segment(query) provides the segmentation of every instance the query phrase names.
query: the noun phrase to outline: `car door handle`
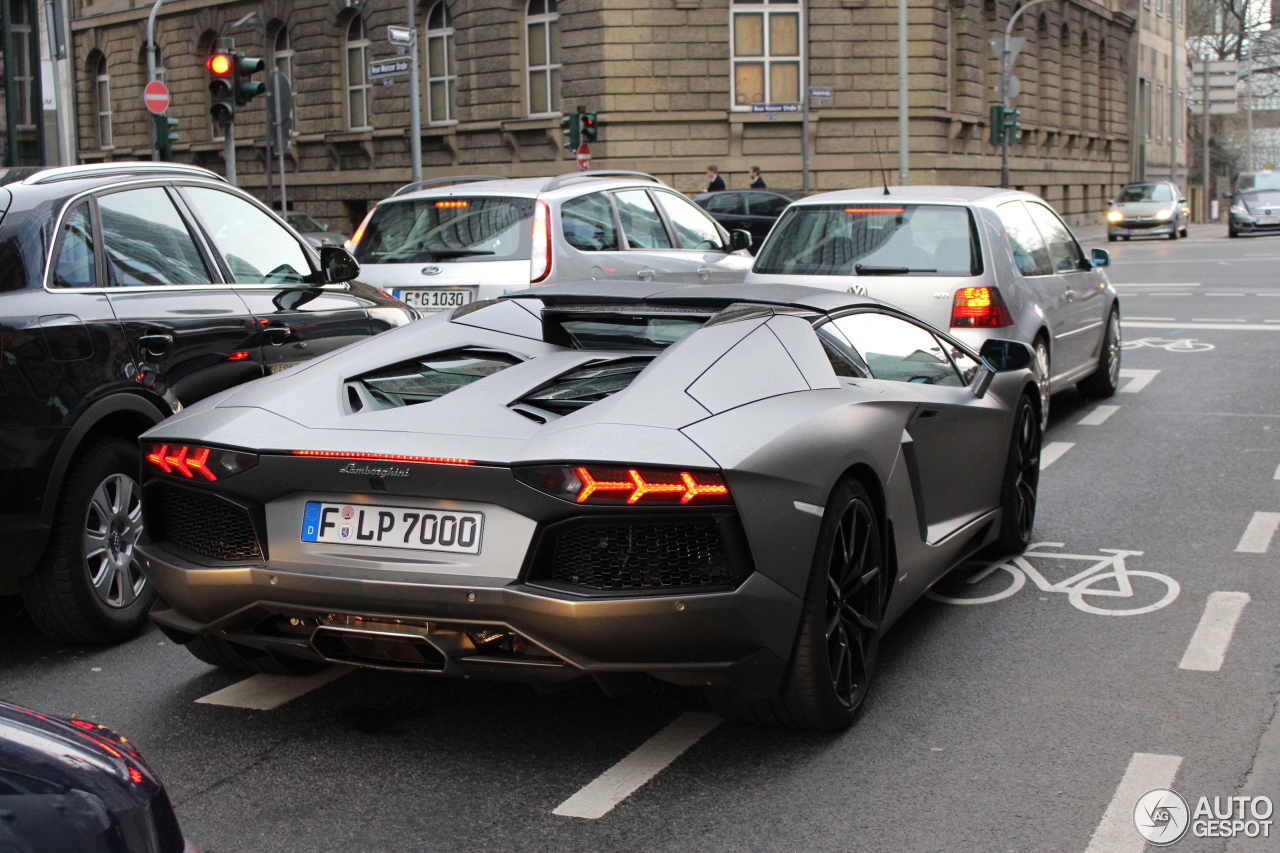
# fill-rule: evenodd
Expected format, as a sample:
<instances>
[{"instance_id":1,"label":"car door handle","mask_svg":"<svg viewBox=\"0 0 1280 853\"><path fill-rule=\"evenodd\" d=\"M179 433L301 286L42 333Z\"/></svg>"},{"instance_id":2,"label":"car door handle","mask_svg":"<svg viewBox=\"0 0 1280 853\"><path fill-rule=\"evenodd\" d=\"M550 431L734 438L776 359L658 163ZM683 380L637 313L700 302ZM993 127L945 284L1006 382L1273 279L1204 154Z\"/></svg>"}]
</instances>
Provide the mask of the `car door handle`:
<instances>
[{"instance_id":1,"label":"car door handle","mask_svg":"<svg viewBox=\"0 0 1280 853\"><path fill-rule=\"evenodd\" d=\"M711 273L711 270L707 268L699 268L696 272L700 278L704 281L708 279Z\"/></svg>"},{"instance_id":2,"label":"car door handle","mask_svg":"<svg viewBox=\"0 0 1280 853\"><path fill-rule=\"evenodd\" d=\"M644 268L637 271L637 276L642 279L647 280L652 279L656 274L655 270L648 268Z\"/></svg>"},{"instance_id":3,"label":"car door handle","mask_svg":"<svg viewBox=\"0 0 1280 853\"><path fill-rule=\"evenodd\" d=\"M265 340L272 346L279 346L284 344L291 336L292 330L285 326L269 326L263 329L263 335Z\"/></svg>"},{"instance_id":4,"label":"car door handle","mask_svg":"<svg viewBox=\"0 0 1280 853\"><path fill-rule=\"evenodd\" d=\"M168 350L173 343L174 339L172 335L164 333L149 333L139 337L139 342L145 351L155 354L160 354Z\"/></svg>"}]
</instances>

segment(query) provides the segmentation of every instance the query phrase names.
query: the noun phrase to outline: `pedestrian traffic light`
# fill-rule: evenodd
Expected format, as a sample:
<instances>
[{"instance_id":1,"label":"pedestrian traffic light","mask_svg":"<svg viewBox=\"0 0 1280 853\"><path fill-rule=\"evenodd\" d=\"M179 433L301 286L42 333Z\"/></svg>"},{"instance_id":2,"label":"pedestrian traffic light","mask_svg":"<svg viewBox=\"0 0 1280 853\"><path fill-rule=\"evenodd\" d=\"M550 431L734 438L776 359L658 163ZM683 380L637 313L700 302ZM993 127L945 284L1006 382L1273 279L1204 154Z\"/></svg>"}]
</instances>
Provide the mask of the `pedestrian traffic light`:
<instances>
[{"instance_id":1,"label":"pedestrian traffic light","mask_svg":"<svg viewBox=\"0 0 1280 853\"><path fill-rule=\"evenodd\" d=\"M234 84L235 102L237 106L247 105L254 97L265 93L266 87L265 82L250 80L250 75L263 71L265 67L265 60L258 58L246 58L243 53L233 53L234 63Z\"/></svg>"},{"instance_id":2,"label":"pedestrian traffic light","mask_svg":"<svg viewBox=\"0 0 1280 853\"><path fill-rule=\"evenodd\" d=\"M175 130L180 120L164 115L153 115L154 132L160 159L166 161L172 160L172 142L179 139L179 135Z\"/></svg>"},{"instance_id":3,"label":"pedestrian traffic light","mask_svg":"<svg viewBox=\"0 0 1280 853\"><path fill-rule=\"evenodd\" d=\"M215 123L221 126L233 124L236 102L236 98L233 86L233 79L235 75L235 65L232 52L229 48L217 47L206 63L211 76L209 87L211 98L210 113Z\"/></svg>"},{"instance_id":4,"label":"pedestrian traffic light","mask_svg":"<svg viewBox=\"0 0 1280 853\"><path fill-rule=\"evenodd\" d=\"M579 112L578 117L580 125L580 137L583 142L592 142L597 140L597 115L593 112Z\"/></svg>"},{"instance_id":5,"label":"pedestrian traffic light","mask_svg":"<svg viewBox=\"0 0 1280 853\"><path fill-rule=\"evenodd\" d=\"M990 109L990 140L992 145L1001 145L1007 138L1010 143L1019 142L1021 138L1020 125L1020 112L1012 107L1006 107L1001 104L993 104Z\"/></svg>"},{"instance_id":6,"label":"pedestrian traffic light","mask_svg":"<svg viewBox=\"0 0 1280 853\"><path fill-rule=\"evenodd\" d=\"M567 114L562 116L561 126L562 130L562 134L567 138L562 146L572 154L576 154L581 142L581 125L577 114Z\"/></svg>"}]
</instances>

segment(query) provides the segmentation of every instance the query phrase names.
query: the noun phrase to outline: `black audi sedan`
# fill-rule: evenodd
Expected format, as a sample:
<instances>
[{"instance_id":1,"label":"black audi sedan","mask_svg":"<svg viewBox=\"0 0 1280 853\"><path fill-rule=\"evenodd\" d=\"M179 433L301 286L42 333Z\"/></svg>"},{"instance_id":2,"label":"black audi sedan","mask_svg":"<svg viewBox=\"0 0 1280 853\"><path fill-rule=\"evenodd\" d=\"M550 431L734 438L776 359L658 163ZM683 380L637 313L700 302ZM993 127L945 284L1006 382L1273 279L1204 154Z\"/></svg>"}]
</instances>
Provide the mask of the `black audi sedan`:
<instances>
[{"instance_id":1,"label":"black audi sedan","mask_svg":"<svg viewBox=\"0 0 1280 853\"><path fill-rule=\"evenodd\" d=\"M129 741L108 728L85 720L53 717L0 701L0 850L27 853L196 853L184 838L166 790L144 759Z\"/></svg>"},{"instance_id":2,"label":"black audi sedan","mask_svg":"<svg viewBox=\"0 0 1280 853\"><path fill-rule=\"evenodd\" d=\"M751 253L756 252L784 210L794 201L806 195L801 191L747 190L743 191L722 191L700 194L694 197L694 202L703 208L719 223L728 230L746 230L752 234Z\"/></svg>"},{"instance_id":3,"label":"black audi sedan","mask_svg":"<svg viewBox=\"0 0 1280 853\"><path fill-rule=\"evenodd\" d=\"M360 267L342 247L314 247L263 205L208 170L175 164L143 162L0 171L0 531L6 554L0 562L0 595L21 593L30 617L43 632L59 641L102 644L125 640L142 625L155 598L132 553L141 529L138 436L181 408L246 381L290 368L417 317L414 311L378 289L354 281Z\"/></svg>"}]
</instances>

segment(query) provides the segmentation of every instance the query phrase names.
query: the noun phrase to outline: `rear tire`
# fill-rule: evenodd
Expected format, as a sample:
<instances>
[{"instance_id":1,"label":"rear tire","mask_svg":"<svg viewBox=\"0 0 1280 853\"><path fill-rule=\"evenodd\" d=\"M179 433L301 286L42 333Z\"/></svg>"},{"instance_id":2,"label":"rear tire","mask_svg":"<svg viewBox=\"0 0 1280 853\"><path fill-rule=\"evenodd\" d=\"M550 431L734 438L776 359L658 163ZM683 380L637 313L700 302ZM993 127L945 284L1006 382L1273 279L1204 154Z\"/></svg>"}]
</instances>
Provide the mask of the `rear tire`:
<instances>
[{"instance_id":1,"label":"rear tire","mask_svg":"<svg viewBox=\"0 0 1280 853\"><path fill-rule=\"evenodd\" d=\"M1120 348L1121 334L1119 315L1118 311L1113 309L1108 319L1098 363L1095 372L1078 384L1079 390L1087 396L1099 398L1109 398L1115 394L1118 386L1122 352Z\"/></svg>"},{"instance_id":2,"label":"rear tire","mask_svg":"<svg viewBox=\"0 0 1280 853\"><path fill-rule=\"evenodd\" d=\"M278 674L285 675L305 675L321 671L327 667L326 663L280 655L238 644L217 637L199 636L184 646L196 658L206 663L220 668L241 672Z\"/></svg>"},{"instance_id":3,"label":"rear tire","mask_svg":"<svg viewBox=\"0 0 1280 853\"><path fill-rule=\"evenodd\" d=\"M31 619L45 635L57 641L76 644L105 645L118 643L133 637L144 624L155 600L154 590L142 575L132 550L142 530L140 488L136 480L141 463L136 443L115 437L103 437L89 441L73 460L58 497L51 539L39 569L22 583L22 597Z\"/></svg>"},{"instance_id":4,"label":"rear tire","mask_svg":"<svg viewBox=\"0 0 1280 853\"><path fill-rule=\"evenodd\" d=\"M790 667L780 696L768 700L744 700L730 688L707 688L707 697L714 710L729 719L755 724L817 730L840 730L853 725L865 701L874 669L889 583L888 568L880 535L880 519L864 486L847 478L838 484L829 502L820 529Z\"/></svg>"},{"instance_id":5,"label":"rear tire","mask_svg":"<svg viewBox=\"0 0 1280 853\"><path fill-rule=\"evenodd\" d=\"M1030 544L1034 525L1037 501L1042 435L1034 407L1029 397L1023 395L1015 412L1014 425L1001 493L1001 525L998 537L990 548L1001 556L1023 553Z\"/></svg>"}]
</instances>

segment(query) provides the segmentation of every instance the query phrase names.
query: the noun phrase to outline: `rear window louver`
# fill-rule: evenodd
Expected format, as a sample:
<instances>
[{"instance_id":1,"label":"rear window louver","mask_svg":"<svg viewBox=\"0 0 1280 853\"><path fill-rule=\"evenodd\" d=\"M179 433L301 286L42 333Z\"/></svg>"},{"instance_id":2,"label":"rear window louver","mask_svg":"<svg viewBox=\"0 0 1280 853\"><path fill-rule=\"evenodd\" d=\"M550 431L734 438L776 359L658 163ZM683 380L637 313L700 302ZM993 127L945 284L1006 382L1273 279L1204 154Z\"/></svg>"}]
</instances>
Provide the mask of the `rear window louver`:
<instances>
[{"instance_id":1,"label":"rear window louver","mask_svg":"<svg viewBox=\"0 0 1280 853\"><path fill-rule=\"evenodd\" d=\"M594 361L561 375L531 392L519 400L516 405L522 405L559 416L566 415L611 396L629 386L635 378L653 359L646 357L634 357L603 361Z\"/></svg>"},{"instance_id":2,"label":"rear window louver","mask_svg":"<svg viewBox=\"0 0 1280 853\"><path fill-rule=\"evenodd\" d=\"M348 382L348 394L355 412L364 407L357 401L371 403L374 408L393 408L429 402L516 364L522 360L507 353L477 349L464 348L414 358L367 373Z\"/></svg>"}]
</instances>

